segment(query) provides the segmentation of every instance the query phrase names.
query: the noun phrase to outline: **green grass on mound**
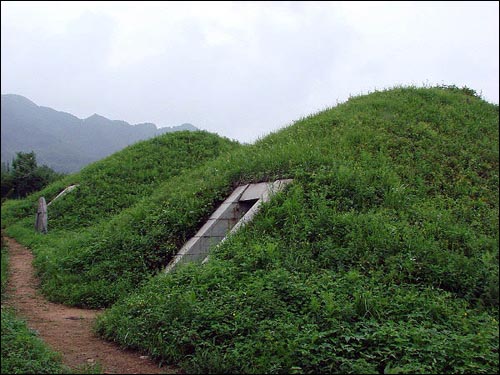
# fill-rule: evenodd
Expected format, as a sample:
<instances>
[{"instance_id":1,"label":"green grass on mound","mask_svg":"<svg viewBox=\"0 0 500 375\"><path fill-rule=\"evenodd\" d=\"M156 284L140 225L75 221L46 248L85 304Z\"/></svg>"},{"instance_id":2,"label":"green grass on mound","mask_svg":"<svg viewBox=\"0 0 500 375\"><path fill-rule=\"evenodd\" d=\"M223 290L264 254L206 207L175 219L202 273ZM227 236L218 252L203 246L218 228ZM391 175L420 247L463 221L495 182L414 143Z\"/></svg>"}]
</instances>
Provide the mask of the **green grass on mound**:
<instances>
[{"instance_id":1,"label":"green grass on mound","mask_svg":"<svg viewBox=\"0 0 500 375\"><path fill-rule=\"evenodd\" d=\"M241 147L165 180L153 193L96 226L83 231L67 231L46 236L27 235L30 227L22 221L7 228L12 233L29 239L44 279L44 290L51 298L73 304L104 306L119 301L99 319L98 330L103 336L128 347L144 349L162 361L180 363L190 373L490 373L498 371L498 201L498 106L483 101L471 89L451 87L393 89L352 98L348 102L304 119L249 146ZM294 178L293 184L273 198L247 227L214 250L210 261L205 266L187 265L170 274L152 277L153 270L160 270L236 185L278 178ZM130 294L131 286L142 285Z\"/></svg>"},{"instance_id":2,"label":"green grass on mound","mask_svg":"<svg viewBox=\"0 0 500 375\"><path fill-rule=\"evenodd\" d=\"M158 276L136 293L119 301L102 318L97 328L102 335L127 346L143 348L162 361L180 363L189 373L489 373L498 371L498 108L457 89L394 89L356 98L338 107L307 118L238 152L243 163L219 160L204 168L218 168L226 183L280 177L294 177L294 184L267 204L250 225L214 251L209 263L203 266L186 266L171 274ZM178 206L183 200L178 198L167 202Z\"/></svg>"},{"instance_id":3,"label":"green grass on mound","mask_svg":"<svg viewBox=\"0 0 500 375\"><path fill-rule=\"evenodd\" d=\"M24 200L6 202L2 207L2 224L8 227L7 232L32 249L36 256L35 260L44 292L53 301L74 305L93 307L108 305L121 295L129 291L150 274L154 273L157 265L158 249L150 249L141 234L123 232L126 248L115 248L112 241L106 249L107 237L110 241L119 234L115 231L122 231L120 215L129 208L136 215L142 214L150 196L161 190L163 184L175 176L201 165L207 161L241 147L239 144L209 133L200 131L171 133L138 143L101 161L91 164L79 173L68 176L64 181L54 184ZM33 226L38 196L45 196L48 203L65 187L73 184L80 184L76 189L48 206L49 235L36 234L33 230Z\"/></svg>"},{"instance_id":4,"label":"green grass on mound","mask_svg":"<svg viewBox=\"0 0 500 375\"><path fill-rule=\"evenodd\" d=\"M50 217L49 230L79 230L84 227L93 226L101 221L105 221L125 209L134 205L143 198L152 194L165 180L238 147L239 144L209 133L201 131L193 132L184 131L156 137L150 140L138 142L100 161L91 164L78 173L71 175L24 200L12 200L6 203L2 212L2 222L4 226L23 218L34 216L38 198L43 195L48 203L58 195L65 187L75 184L79 185L76 189L51 205L49 211Z\"/></svg>"}]
</instances>

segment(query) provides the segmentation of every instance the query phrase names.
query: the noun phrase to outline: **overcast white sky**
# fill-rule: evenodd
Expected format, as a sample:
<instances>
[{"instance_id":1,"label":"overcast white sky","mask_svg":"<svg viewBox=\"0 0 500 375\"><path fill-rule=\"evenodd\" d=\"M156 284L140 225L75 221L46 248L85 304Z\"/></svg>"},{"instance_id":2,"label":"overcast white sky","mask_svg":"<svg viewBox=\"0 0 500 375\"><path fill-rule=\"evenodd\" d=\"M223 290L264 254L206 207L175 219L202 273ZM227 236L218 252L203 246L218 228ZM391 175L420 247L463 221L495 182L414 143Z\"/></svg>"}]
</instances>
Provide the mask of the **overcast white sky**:
<instances>
[{"instance_id":1,"label":"overcast white sky","mask_svg":"<svg viewBox=\"0 0 500 375\"><path fill-rule=\"evenodd\" d=\"M348 97L398 85L416 85L451 84L473 88L490 102L499 103L499 2L491 2L138 2L41 2L1 1L1 92L23 95L36 103L85 118L95 113L131 123L152 122L160 126L174 126L188 121L200 128L243 142L252 142L302 117L345 101Z\"/></svg>"}]
</instances>

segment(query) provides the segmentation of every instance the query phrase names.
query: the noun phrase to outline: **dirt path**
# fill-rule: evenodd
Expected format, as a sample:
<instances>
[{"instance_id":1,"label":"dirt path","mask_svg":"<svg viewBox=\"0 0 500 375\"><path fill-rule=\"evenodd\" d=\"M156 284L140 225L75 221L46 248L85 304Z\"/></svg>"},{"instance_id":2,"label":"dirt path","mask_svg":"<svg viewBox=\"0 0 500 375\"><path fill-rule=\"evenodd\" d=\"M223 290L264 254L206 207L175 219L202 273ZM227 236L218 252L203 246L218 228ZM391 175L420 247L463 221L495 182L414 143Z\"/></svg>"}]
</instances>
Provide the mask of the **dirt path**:
<instances>
[{"instance_id":1,"label":"dirt path","mask_svg":"<svg viewBox=\"0 0 500 375\"><path fill-rule=\"evenodd\" d=\"M94 318L102 311L73 308L49 302L37 291L38 281L35 276L32 264L33 256L30 251L12 239L4 237L9 247L9 279L6 291L8 298L4 303L15 308L18 315L26 320L30 328L39 332L40 337L56 351L61 352L63 359L63 363L71 368L81 367L96 362L100 363L103 373L134 374L180 373L179 369L172 367L166 367L158 368L158 365L140 353L121 349L115 344L103 340L92 334L92 325Z\"/></svg>"}]
</instances>

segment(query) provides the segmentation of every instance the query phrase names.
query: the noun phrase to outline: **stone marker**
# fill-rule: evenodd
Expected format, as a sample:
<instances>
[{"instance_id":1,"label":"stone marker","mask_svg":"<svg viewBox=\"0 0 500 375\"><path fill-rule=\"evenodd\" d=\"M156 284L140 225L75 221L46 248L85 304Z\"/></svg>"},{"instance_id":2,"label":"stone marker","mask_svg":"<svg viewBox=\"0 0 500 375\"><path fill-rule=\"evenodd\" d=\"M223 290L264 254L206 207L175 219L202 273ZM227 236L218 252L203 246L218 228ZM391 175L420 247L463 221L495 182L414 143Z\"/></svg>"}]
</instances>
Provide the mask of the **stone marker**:
<instances>
[{"instance_id":1,"label":"stone marker","mask_svg":"<svg viewBox=\"0 0 500 375\"><path fill-rule=\"evenodd\" d=\"M44 197L40 197L38 201L38 206L35 224L35 230L41 233L47 234L47 207L46 202Z\"/></svg>"}]
</instances>

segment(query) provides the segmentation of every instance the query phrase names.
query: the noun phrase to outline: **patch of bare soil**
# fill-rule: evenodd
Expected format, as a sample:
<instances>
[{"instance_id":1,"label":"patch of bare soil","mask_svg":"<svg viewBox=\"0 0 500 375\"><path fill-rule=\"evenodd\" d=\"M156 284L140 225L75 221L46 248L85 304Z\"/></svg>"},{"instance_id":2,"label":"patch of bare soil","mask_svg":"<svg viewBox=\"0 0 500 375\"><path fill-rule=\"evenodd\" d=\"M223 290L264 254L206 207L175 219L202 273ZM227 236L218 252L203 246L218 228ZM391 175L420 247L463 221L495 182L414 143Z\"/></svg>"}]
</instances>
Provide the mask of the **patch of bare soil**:
<instances>
[{"instance_id":1,"label":"patch of bare soil","mask_svg":"<svg viewBox=\"0 0 500 375\"><path fill-rule=\"evenodd\" d=\"M173 366L159 367L156 363L140 353L129 350L124 350L114 343L108 342L96 336L92 330L93 321L103 310L92 310L69 307L49 302L37 291L38 283L32 264L33 256L29 250L10 238L4 237L8 245L9 251L9 279L6 291L7 298L4 303L15 308L18 315L26 320L30 328L36 330L41 338L56 351L62 354L63 363L67 366L74 369L98 362L101 366L103 373L116 374L146 374L181 373L180 369Z\"/></svg>"}]
</instances>

